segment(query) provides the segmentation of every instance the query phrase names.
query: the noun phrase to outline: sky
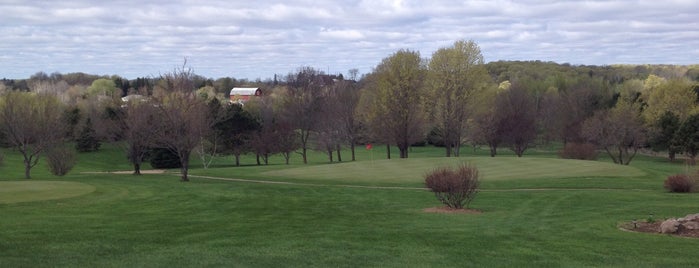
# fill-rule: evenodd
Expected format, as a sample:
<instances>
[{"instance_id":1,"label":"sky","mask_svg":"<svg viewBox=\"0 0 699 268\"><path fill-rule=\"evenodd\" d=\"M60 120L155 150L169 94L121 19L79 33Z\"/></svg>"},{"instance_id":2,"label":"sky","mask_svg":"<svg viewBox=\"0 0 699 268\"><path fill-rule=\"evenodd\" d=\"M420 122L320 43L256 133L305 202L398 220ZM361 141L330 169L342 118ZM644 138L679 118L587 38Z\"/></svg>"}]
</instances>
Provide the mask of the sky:
<instances>
[{"instance_id":1,"label":"sky","mask_svg":"<svg viewBox=\"0 0 699 268\"><path fill-rule=\"evenodd\" d=\"M429 58L436 49L451 46L456 40L473 40L479 45L486 62L502 60L537 60L580 65L645 64L699 64L699 0L621 0L599 1L527 0L461 1L359 0L333 1L305 0L274 1L268 0L155 0L125 1L80 0L76 1L0 0L0 78L26 78L40 71L65 73L76 72L103 75L118 75L131 79L157 76L180 67L186 57L188 66L197 74L210 78L231 77L250 80L271 78L276 74L284 75L307 66L333 74L347 74L349 69L358 69L360 74L369 73L383 59L401 49L419 51L422 57Z\"/></svg>"}]
</instances>

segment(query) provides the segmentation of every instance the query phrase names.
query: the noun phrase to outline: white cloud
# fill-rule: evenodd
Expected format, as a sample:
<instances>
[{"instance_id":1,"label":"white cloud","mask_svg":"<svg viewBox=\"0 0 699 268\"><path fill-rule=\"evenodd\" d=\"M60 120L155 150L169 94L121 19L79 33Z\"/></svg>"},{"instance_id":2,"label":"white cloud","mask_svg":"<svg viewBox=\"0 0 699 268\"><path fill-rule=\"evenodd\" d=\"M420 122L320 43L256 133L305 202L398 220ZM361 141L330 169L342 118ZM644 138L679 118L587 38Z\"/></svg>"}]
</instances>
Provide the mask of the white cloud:
<instances>
[{"instance_id":1,"label":"white cloud","mask_svg":"<svg viewBox=\"0 0 699 268\"><path fill-rule=\"evenodd\" d=\"M699 5L694 1L613 0L609 1L521 1L509 0L481 1L354 0L326 2L310 0L268 1L182 0L178 1L146 0L140 2L79 0L54 2L30 1L1 1L0 34L0 77L24 78L38 71L83 72L103 74L117 74L132 78L172 70L186 55L196 72L209 77L232 76L240 78L263 78L292 71L301 66L308 65L333 72L343 72L351 68L359 68L361 72L368 72L385 57L402 48L418 50L426 57L440 47L447 46L460 39L472 39L480 45L486 60L548 60L578 64L649 63L697 64L699 42Z\"/></svg>"}]
</instances>

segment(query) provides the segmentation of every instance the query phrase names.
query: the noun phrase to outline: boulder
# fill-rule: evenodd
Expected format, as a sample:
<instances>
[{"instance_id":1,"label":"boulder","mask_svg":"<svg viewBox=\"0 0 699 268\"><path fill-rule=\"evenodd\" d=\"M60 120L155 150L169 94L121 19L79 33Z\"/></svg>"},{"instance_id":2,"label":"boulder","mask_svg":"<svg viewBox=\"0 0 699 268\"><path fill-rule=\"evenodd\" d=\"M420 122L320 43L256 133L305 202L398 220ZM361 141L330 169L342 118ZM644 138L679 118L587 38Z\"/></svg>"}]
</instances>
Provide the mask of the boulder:
<instances>
[{"instance_id":1,"label":"boulder","mask_svg":"<svg viewBox=\"0 0 699 268\"><path fill-rule=\"evenodd\" d=\"M699 228L699 222L695 221L690 221L682 224L683 227L689 230L698 230Z\"/></svg>"},{"instance_id":2,"label":"boulder","mask_svg":"<svg viewBox=\"0 0 699 268\"><path fill-rule=\"evenodd\" d=\"M683 218L686 221L699 221L699 213L697 214L692 214L688 215Z\"/></svg>"},{"instance_id":3,"label":"boulder","mask_svg":"<svg viewBox=\"0 0 699 268\"><path fill-rule=\"evenodd\" d=\"M661 223L659 232L661 233L668 234L676 233L680 224L676 219L668 219Z\"/></svg>"}]
</instances>

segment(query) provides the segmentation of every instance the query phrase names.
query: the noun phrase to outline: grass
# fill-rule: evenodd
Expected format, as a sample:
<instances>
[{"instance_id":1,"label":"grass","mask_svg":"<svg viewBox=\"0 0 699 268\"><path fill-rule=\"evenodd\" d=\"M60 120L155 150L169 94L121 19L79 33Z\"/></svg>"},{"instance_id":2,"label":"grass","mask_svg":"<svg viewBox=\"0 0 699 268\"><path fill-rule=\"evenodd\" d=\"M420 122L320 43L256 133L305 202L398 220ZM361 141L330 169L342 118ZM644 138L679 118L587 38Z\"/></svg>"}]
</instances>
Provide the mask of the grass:
<instances>
[{"instance_id":1,"label":"grass","mask_svg":"<svg viewBox=\"0 0 699 268\"><path fill-rule=\"evenodd\" d=\"M555 159L551 153L542 152L519 159L506 154L491 159L477 151L464 158L482 168L484 176L483 190L470 206L484 212L477 215L423 213L422 209L439 205L430 192L408 188L419 184L417 180L431 165L461 161L435 157L444 152L434 148L416 148L409 160L379 160L380 151L368 152L362 150L354 163L324 164L323 155L314 154L308 167L294 161L289 167L276 157L270 166L230 167L230 159L217 160L214 169L193 169L194 174L243 179L283 181L314 184L268 184L212 180L193 177L192 182L182 183L172 174L134 176L104 173L88 174L79 172L128 169L121 150L106 144L100 153L82 154L75 171L65 177L55 177L42 170L45 166L36 166L31 183L45 185L57 182L94 187L94 191L69 198L0 204L0 267L73 267L77 266L106 267L235 266L329 267L386 266L390 267L459 266L495 267L600 266L628 267L675 266L685 267L699 265L695 253L699 240L620 231L617 226L620 222L646 218L651 213L658 219L699 212L699 196L695 194L669 194L661 188L665 176L686 169L683 165L669 163L659 158L639 157L628 167L619 167L602 162L580 162ZM24 183L21 167L14 166L19 156L5 150L5 165L0 168L0 187L5 190L6 183ZM390 185L407 187L402 189L350 188L340 185ZM246 158L244 164L254 164L254 159ZM371 166L384 165L389 171Z\"/></svg>"}]
</instances>

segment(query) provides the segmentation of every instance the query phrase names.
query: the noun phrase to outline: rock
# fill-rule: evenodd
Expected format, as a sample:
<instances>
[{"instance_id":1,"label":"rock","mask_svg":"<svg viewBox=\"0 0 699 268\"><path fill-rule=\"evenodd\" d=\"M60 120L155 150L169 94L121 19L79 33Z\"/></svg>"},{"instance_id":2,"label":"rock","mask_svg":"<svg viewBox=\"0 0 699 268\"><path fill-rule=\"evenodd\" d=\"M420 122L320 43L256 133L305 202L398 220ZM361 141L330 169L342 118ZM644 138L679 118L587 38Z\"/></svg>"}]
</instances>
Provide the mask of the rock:
<instances>
[{"instance_id":1,"label":"rock","mask_svg":"<svg viewBox=\"0 0 699 268\"><path fill-rule=\"evenodd\" d=\"M695 230L699 229L699 222L694 221L690 221L682 224L683 227L689 230Z\"/></svg>"},{"instance_id":2,"label":"rock","mask_svg":"<svg viewBox=\"0 0 699 268\"><path fill-rule=\"evenodd\" d=\"M692 214L688 215L683 218L684 219L687 221L699 221L699 213L697 214Z\"/></svg>"},{"instance_id":3,"label":"rock","mask_svg":"<svg viewBox=\"0 0 699 268\"><path fill-rule=\"evenodd\" d=\"M668 234L676 233L680 224L676 219L669 219L661 223L659 232L661 233Z\"/></svg>"}]
</instances>

